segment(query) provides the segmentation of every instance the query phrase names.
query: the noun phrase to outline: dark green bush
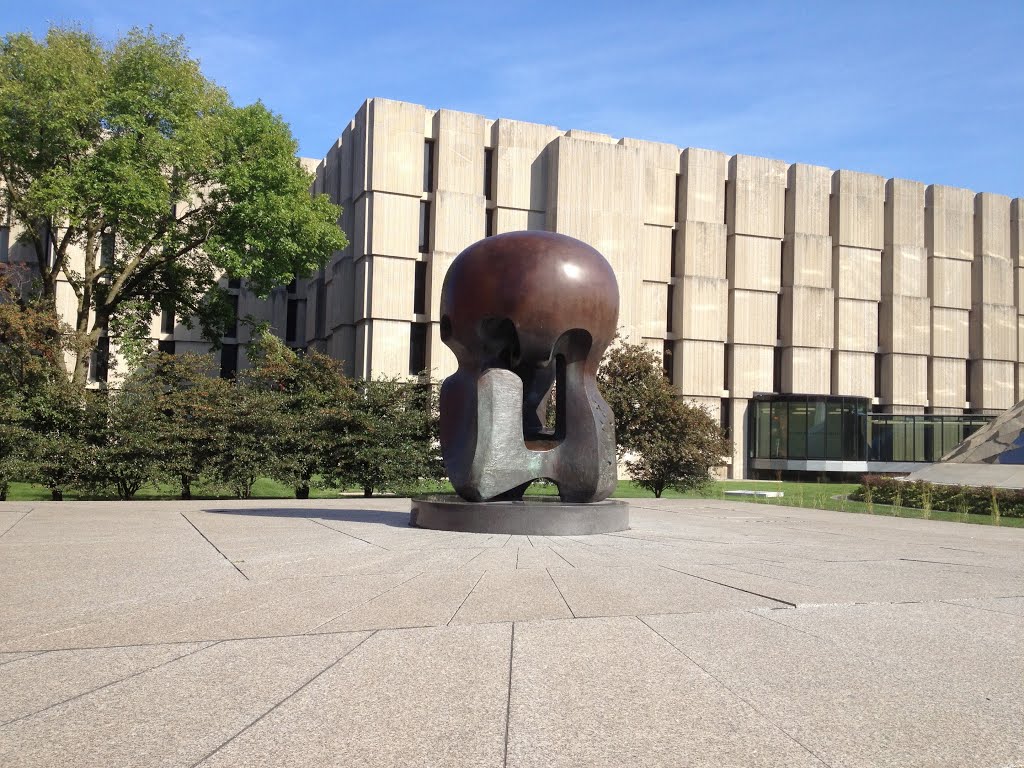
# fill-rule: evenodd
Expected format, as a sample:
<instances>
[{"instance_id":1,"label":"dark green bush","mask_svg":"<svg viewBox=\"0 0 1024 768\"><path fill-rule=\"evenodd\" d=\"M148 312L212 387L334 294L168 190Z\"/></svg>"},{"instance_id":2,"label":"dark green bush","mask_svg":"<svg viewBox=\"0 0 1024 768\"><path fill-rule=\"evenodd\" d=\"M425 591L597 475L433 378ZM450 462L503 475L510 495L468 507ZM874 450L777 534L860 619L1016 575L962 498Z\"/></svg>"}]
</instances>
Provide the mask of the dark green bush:
<instances>
[{"instance_id":1,"label":"dark green bush","mask_svg":"<svg viewBox=\"0 0 1024 768\"><path fill-rule=\"evenodd\" d=\"M931 509L964 514L991 515L995 513L1004 517L1024 518L1024 490L1003 489L981 486L938 485L922 481L909 481L890 476L878 475L864 475L861 480L861 485L851 496L852 500L888 505L922 509Z\"/></svg>"}]
</instances>

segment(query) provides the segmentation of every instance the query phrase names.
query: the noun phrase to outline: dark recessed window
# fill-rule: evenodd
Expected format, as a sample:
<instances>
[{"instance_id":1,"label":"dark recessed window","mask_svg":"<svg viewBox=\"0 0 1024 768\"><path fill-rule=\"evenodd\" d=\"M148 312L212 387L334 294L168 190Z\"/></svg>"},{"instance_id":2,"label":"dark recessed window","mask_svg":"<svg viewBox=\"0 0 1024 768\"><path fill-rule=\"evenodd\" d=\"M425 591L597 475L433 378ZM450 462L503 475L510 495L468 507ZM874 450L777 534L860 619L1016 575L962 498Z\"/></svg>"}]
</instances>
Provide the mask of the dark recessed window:
<instances>
[{"instance_id":1,"label":"dark recessed window","mask_svg":"<svg viewBox=\"0 0 1024 768\"><path fill-rule=\"evenodd\" d=\"M239 296L236 294L227 295L227 301L231 309L231 318L225 331L224 336L227 338L237 338L239 302Z\"/></svg>"},{"instance_id":2,"label":"dark recessed window","mask_svg":"<svg viewBox=\"0 0 1024 768\"><path fill-rule=\"evenodd\" d=\"M879 354L874 354L874 397L878 398L882 398L882 356Z\"/></svg>"},{"instance_id":3,"label":"dark recessed window","mask_svg":"<svg viewBox=\"0 0 1024 768\"><path fill-rule=\"evenodd\" d=\"M428 253L430 246L430 227L431 205L429 201L421 201L420 205L419 228L419 244L418 248L420 253Z\"/></svg>"},{"instance_id":4,"label":"dark recessed window","mask_svg":"<svg viewBox=\"0 0 1024 768\"><path fill-rule=\"evenodd\" d=\"M495 233L495 209L489 209L486 211L485 226L485 237L492 237Z\"/></svg>"},{"instance_id":5,"label":"dark recessed window","mask_svg":"<svg viewBox=\"0 0 1024 768\"><path fill-rule=\"evenodd\" d=\"M412 323L410 329L409 375L415 375L419 374L425 370L427 366L427 338L428 324L424 323Z\"/></svg>"},{"instance_id":6,"label":"dark recessed window","mask_svg":"<svg viewBox=\"0 0 1024 768\"><path fill-rule=\"evenodd\" d=\"M782 392L782 373L783 369L782 360L782 355L783 349L776 346L773 350L773 391L777 393Z\"/></svg>"},{"instance_id":7,"label":"dark recessed window","mask_svg":"<svg viewBox=\"0 0 1024 768\"><path fill-rule=\"evenodd\" d=\"M434 141L427 138L424 142L423 167L423 188L424 192L432 192L434 188Z\"/></svg>"},{"instance_id":8,"label":"dark recessed window","mask_svg":"<svg viewBox=\"0 0 1024 768\"><path fill-rule=\"evenodd\" d=\"M730 390L731 386L731 369L732 365L731 356L732 349L731 345L727 344L724 347L724 368L723 389Z\"/></svg>"},{"instance_id":9,"label":"dark recessed window","mask_svg":"<svg viewBox=\"0 0 1024 768\"><path fill-rule=\"evenodd\" d=\"M113 230L109 229L101 235L100 252L100 267L108 267L113 264L115 251L116 238Z\"/></svg>"},{"instance_id":10,"label":"dark recessed window","mask_svg":"<svg viewBox=\"0 0 1024 768\"><path fill-rule=\"evenodd\" d=\"M675 287L672 285L667 285L667 303L666 326L666 331L671 332L673 331L674 321L674 297Z\"/></svg>"},{"instance_id":11,"label":"dark recessed window","mask_svg":"<svg viewBox=\"0 0 1024 768\"><path fill-rule=\"evenodd\" d=\"M0 263L8 261L9 255L9 250L10 228L5 225L0 226Z\"/></svg>"},{"instance_id":12,"label":"dark recessed window","mask_svg":"<svg viewBox=\"0 0 1024 768\"><path fill-rule=\"evenodd\" d=\"M97 382L105 382L108 380L109 360L109 337L104 336L98 339L93 355L93 372L92 379Z\"/></svg>"},{"instance_id":13,"label":"dark recessed window","mask_svg":"<svg viewBox=\"0 0 1024 768\"><path fill-rule=\"evenodd\" d=\"M972 361L968 360L965 363L965 398L969 409L973 404L972 381Z\"/></svg>"},{"instance_id":14,"label":"dark recessed window","mask_svg":"<svg viewBox=\"0 0 1024 768\"><path fill-rule=\"evenodd\" d=\"M414 285L413 310L414 314L422 314L426 312L426 292L427 262L416 262L415 266Z\"/></svg>"},{"instance_id":15,"label":"dark recessed window","mask_svg":"<svg viewBox=\"0 0 1024 768\"><path fill-rule=\"evenodd\" d=\"M221 360L220 377L224 379L233 379L237 376L238 362L238 344L224 344L221 349Z\"/></svg>"},{"instance_id":16,"label":"dark recessed window","mask_svg":"<svg viewBox=\"0 0 1024 768\"><path fill-rule=\"evenodd\" d=\"M720 427L727 438L731 439L731 416L730 401L727 399L720 399Z\"/></svg>"},{"instance_id":17,"label":"dark recessed window","mask_svg":"<svg viewBox=\"0 0 1024 768\"><path fill-rule=\"evenodd\" d=\"M483 186L485 199L489 200L492 199L493 169L493 149L487 148L484 151L484 173Z\"/></svg>"},{"instance_id":18,"label":"dark recessed window","mask_svg":"<svg viewBox=\"0 0 1024 768\"><path fill-rule=\"evenodd\" d=\"M159 340L157 345L158 353L169 355L174 355L176 350L176 345L174 340Z\"/></svg>"},{"instance_id":19,"label":"dark recessed window","mask_svg":"<svg viewBox=\"0 0 1024 768\"><path fill-rule=\"evenodd\" d=\"M683 213L681 210L681 203L680 186L681 176L676 173L675 182L674 209L674 217L676 222L679 222L683 220Z\"/></svg>"},{"instance_id":20,"label":"dark recessed window","mask_svg":"<svg viewBox=\"0 0 1024 768\"><path fill-rule=\"evenodd\" d=\"M677 269L677 241L678 237L681 233L674 230L671 233L670 262L670 275L675 278L678 274Z\"/></svg>"},{"instance_id":21,"label":"dark recessed window","mask_svg":"<svg viewBox=\"0 0 1024 768\"><path fill-rule=\"evenodd\" d=\"M663 369L664 375L670 384L674 384L674 352L675 342L665 340L663 347Z\"/></svg>"},{"instance_id":22,"label":"dark recessed window","mask_svg":"<svg viewBox=\"0 0 1024 768\"><path fill-rule=\"evenodd\" d=\"M297 290L297 281L294 277L291 282L287 285L286 289L287 293L292 295L296 294Z\"/></svg>"},{"instance_id":23,"label":"dark recessed window","mask_svg":"<svg viewBox=\"0 0 1024 768\"><path fill-rule=\"evenodd\" d=\"M165 334L173 334L175 329L176 322L175 311L175 307L173 301L168 301L163 304L161 314L161 332Z\"/></svg>"},{"instance_id":24,"label":"dark recessed window","mask_svg":"<svg viewBox=\"0 0 1024 768\"><path fill-rule=\"evenodd\" d=\"M286 331L285 338L286 342L291 343L296 342L297 332L298 299L290 298L287 303L286 314Z\"/></svg>"},{"instance_id":25,"label":"dark recessed window","mask_svg":"<svg viewBox=\"0 0 1024 768\"><path fill-rule=\"evenodd\" d=\"M241 288L241 278L230 278L228 281L228 288L230 289L237 290Z\"/></svg>"}]
</instances>

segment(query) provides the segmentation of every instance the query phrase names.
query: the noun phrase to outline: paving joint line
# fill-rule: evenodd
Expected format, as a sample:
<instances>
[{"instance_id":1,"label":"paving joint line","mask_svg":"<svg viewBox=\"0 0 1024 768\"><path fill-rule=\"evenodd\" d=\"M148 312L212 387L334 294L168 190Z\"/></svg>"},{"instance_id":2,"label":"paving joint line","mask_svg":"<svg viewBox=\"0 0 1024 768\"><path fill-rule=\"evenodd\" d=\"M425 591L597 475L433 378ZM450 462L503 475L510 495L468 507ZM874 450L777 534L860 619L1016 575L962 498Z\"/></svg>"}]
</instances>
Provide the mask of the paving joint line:
<instances>
[{"instance_id":1,"label":"paving joint line","mask_svg":"<svg viewBox=\"0 0 1024 768\"><path fill-rule=\"evenodd\" d=\"M573 619L578 618L569 604L556 581L554 579L549 568L545 568L549 578L569 611Z\"/></svg>"},{"instance_id":2,"label":"paving joint line","mask_svg":"<svg viewBox=\"0 0 1024 768\"><path fill-rule=\"evenodd\" d=\"M783 582L783 583L796 585L814 589L814 585L777 577L769 576L755 572L747 571L729 564L722 564L713 566L715 567L732 571L764 579Z\"/></svg>"},{"instance_id":3,"label":"paving joint line","mask_svg":"<svg viewBox=\"0 0 1024 768\"><path fill-rule=\"evenodd\" d=\"M182 518L186 520L195 531L228 562L231 564L234 569L248 581L251 579L223 552L186 516L184 512L178 514L180 514Z\"/></svg>"},{"instance_id":4,"label":"paving joint line","mask_svg":"<svg viewBox=\"0 0 1024 768\"><path fill-rule=\"evenodd\" d=\"M797 608L797 604L767 595L720 582L673 568L665 565L660 565L659 567L724 587L772 601L780 603L794 609Z\"/></svg>"},{"instance_id":5,"label":"paving joint line","mask_svg":"<svg viewBox=\"0 0 1024 768\"><path fill-rule=\"evenodd\" d=\"M6 661L0 663L0 667L21 661L24 661L53 651L41 650L43 651L25 651L3 652L3 653L26 654L19 658Z\"/></svg>"},{"instance_id":6,"label":"paving joint line","mask_svg":"<svg viewBox=\"0 0 1024 768\"><path fill-rule=\"evenodd\" d=\"M962 608L969 610L975 610L994 613L1001 615L1014 617L1020 619L1024 619L1023 614L1006 611L1001 611L994 608L985 608L974 605L968 605L964 603L956 602L949 600L939 600L938 603ZM998 600L999 599L1008 599L1005 597L995 597L993 598L981 598L982 599ZM976 600L980 598L971 598ZM1019 596L1010 596L1013 597L1021 597Z\"/></svg>"},{"instance_id":7,"label":"paving joint line","mask_svg":"<svg viewBox=\"0 0 1024 768\"><path fill-rule=\"evenodd\" d=\"M314 518L304 518L311 522L333 531L378 548L390 552L392 550L361 538L345 531L332 527L321 521Z\"/></svg>"},{"instance_id":8,"label":"paving joint line","mask_svg":"<svg viewBox=\"0 0 1024 768\"><path fill-rule=\"evenodd\" d=\"M417 573L405 580L381 592L369 599L352 606L338 614L333 616L315 627L300 634L312 634L322 627L353 611L366 605L382 597L390 592L422 575L425 571Z\"/></svg>"},{"instance_id":9,"label":"paving joint line","mask_svg":"<svg viewBox=\"0 0 1024 768\"><path fill-rule=\"evenodd\" d=\"M25 512L7 528L2 532L0 532L0 539L12 530L30 514L36 508L32 507Z\"/></svg>"},{"instance_id":10,"label":"paving joint line","mask_svg":"<svg viewBox=\"0 0 1024 768\"><path fill-rule=\"evenodd\" d=\"M486 573L488 572L485 570L480 575L472 587L451 617L445 625L446 626L450 626L452 622L474 591Z\"/></svg>"},{"instance_id":11,"label":"paving joint line","mask_svg":"<svg viewBox=\"0 0 1024 768\"><path fill-rule=\"evenodd\" d=\"M509 667L508 682L508 690L506 708L506 718L503 757L503 768L507 768L508 762L508 752L510 728L512 685L514 650L515 633L516 623L513 620L511 630Z\"/></svg>"},{"instance_id":12,"label":"paving joint line","mask_svg":"<svg viewBox=\"0 0 1024 768\"><path fill-rule=\"evenodd\" d=\"M54 703L35 711L7 721L0 724L0 729L40 714L110 687L119 684L178 661L227 641L219 641L208 641L206 645L155 665L110 682L104 684L61 701Z\"/></svg>"},{"instance_id":13,"label":"paving joint line","mask_svg":"<svg viewBox=\"0 0 1024 768\"><path fill-rule=\"evenodd\" d=\"M336 666L370 639L380 630L374 630L353 647L341 655L333 662L329 664L261 715L240 730L216 748L196 762L192 764L190 768L195 768L207 760L219 751L231 743L268 716L273 712L314 682L324 674Z\"/></svg>"},{"instance_id":14,"label":"paving joint line","mask_svg":"<svg viewBox=\"0 0 1024 768\"><path fill-rule=\"evenodd\" d=\"M576 568L576 566L562 555L553 547L549 547L549 549L562 559L565 562L573 568Z\"/></svg>"},{"instance_id":15,"label":"paving joint line","mask_svg":"<svg viewBox=\"0 0 1024 768\"><path fill-rule=\"evenodd\" d=\"M695 666L712 679L720 686L745 704L767 723L803 749L827 768L835 768L806 745L765 714L746 698L738 693L713 673L707 669L639 616L635 616L637 620Z\"/></svg>"}]
</instances>

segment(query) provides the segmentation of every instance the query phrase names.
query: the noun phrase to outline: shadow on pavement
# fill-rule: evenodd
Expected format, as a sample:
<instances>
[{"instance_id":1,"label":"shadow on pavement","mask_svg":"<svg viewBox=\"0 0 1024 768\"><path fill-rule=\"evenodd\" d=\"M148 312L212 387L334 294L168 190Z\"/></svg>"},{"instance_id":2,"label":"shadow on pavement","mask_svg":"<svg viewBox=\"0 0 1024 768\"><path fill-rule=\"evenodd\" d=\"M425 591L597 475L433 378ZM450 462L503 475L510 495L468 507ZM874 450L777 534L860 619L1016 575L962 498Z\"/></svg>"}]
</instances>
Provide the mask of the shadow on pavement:
<instances>
[{"instance_id":1,"label":"shadow on pavement","mask_svg":"<svg viewBox=\"0 0 1024 768\"><path fill-rule=\"evenodd\" d=\"M361 509L324 509L306 508L269 508L209 508L200 511L215 514L289 518L303 518L330 521L358 522L373 523L405 528L409 527L409 512Z\"/></svg>"}]
</instances>

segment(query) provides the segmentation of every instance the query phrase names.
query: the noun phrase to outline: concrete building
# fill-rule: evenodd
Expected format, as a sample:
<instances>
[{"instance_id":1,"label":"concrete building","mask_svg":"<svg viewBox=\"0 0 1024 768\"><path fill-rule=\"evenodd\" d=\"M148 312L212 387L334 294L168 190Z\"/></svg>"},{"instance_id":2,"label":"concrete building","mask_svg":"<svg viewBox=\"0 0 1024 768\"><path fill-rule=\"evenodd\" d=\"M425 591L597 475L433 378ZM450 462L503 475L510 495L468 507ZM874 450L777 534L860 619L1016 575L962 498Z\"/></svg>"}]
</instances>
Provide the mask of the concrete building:
<instances>
[{"instance_id":1,"label":"concrete building","mask_svg":"<svg viewBox=\"0 0 1024 768\"><path fill-rule=\"evenodd\" d=\"M557 231L586 241L607 256L620 280L622 336L657 350L678 393L706 406L730 429L736 447L731 472L736 477L758 470L865 471L871 459L850 463L849 456L759 455L749 429L759 429L751 402L785 401L784 432L792 431L792 402L803 402L805 420L845 398L860 412L906 417L879 421L909 425L906 440L925 434L932 454L932 426L959 422L936 417L999 413L1024 397L1024 337L1018 332L1024 311L1021 252L1022 200L861 173L610 136L373 98L364 103L316 170L315 188L344 207L342 225L352 243L312 279L301 281L288 309L290 343L313 346L344 360L353 376L404 375L428 368L439 379L454 370L455 359L439 339L438 297L450 261L466 246L487 235L526 229ZM822 445L830 429L821 417Z\"/></svg>"},{"instance_id":2,"label":"concrete building","mask_svg":"<svg viewBox=\"0 0 1024 768\"><path fill-rule=\"evenodd\" d=\"M636 140L373 98L365 102L322 161L307 161L316 174L314 191L327 194L344 209L341 224L351 243L316 274L259 300L238 286L239 313L265 319L294 347L314 347L344 361L350 376L407 375L426 369L439 379L454 371L455 357L440 341L439 293L447 267L462 249L487 235L526 229L558 231L589 243L610 259L621 290L621 334L658 352L678 393L707 407L730 431L736 448L730 472L735 477L777 471L868 471L926 459L1024 397L1024 283L1021 279L1024 200L777 160ZM166 350L205 349L198 331L158 315L152 336ZM243 365L248 329L242 326L219 357L224 373ZM8 258L5 235L0 229L0 259Z\"/></svg>"}]
</instances>

